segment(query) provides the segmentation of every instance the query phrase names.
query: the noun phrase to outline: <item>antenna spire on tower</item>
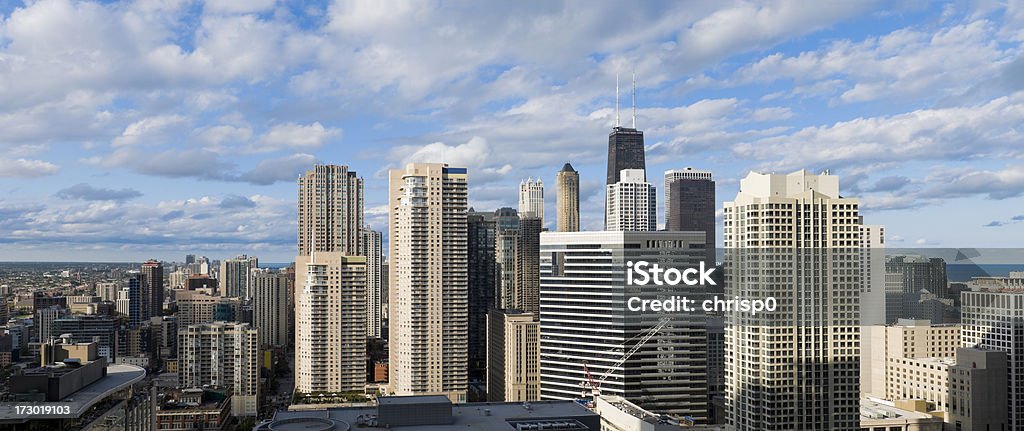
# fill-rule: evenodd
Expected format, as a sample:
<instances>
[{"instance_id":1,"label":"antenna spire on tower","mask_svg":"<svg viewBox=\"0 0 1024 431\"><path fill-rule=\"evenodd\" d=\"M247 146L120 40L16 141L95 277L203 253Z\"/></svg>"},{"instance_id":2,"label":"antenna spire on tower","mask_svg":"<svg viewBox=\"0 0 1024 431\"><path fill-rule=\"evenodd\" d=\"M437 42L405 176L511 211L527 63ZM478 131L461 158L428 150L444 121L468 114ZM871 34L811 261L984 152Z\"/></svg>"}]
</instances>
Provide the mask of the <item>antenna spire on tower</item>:
<instances>
[{"instance_id":1,"label":"antenna spire on tower","mask_svg":"<svg viewBox=\"0 0 1024 431\"><path fill-rule=\"evenodd\" d=\"M636 130L636 108L635 93L636 87L635 70L632 75L632 128Z\"/></svg>"},{"instance_id":2,"label":"antenna spire on tower","mask_svg":"<svg viewBox=\"0 0 1024 431\"><path fill-rule=\"evenodd\" d=\"M615 118L615 127L620 127L619 104L619 75L617 71L616 76L616 87Z\"/></svg>"}]
</instances>

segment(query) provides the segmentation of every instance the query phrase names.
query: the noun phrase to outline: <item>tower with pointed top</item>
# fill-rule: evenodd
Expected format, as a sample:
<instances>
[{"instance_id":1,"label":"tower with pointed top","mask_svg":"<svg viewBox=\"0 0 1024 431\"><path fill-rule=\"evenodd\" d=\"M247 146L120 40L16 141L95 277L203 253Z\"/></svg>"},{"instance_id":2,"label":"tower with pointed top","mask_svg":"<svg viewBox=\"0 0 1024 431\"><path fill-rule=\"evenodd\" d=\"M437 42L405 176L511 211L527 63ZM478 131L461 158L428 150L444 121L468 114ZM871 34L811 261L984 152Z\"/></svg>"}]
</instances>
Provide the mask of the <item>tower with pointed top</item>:
<instances>
[{"instance_id":1,"label":"tower with pointed top","mask_svg":"<svg viewBox=\"0 0 1024 431\"><path fill-rule=\"evenodd\" d=\"M636 128L635 85L635 73L633 79L633 105L632 128L622 127L619 120L619 112L618 101L619 97L618 76L616 78L616 124L609 136L608 145L608 156L607 179L606 185L612 185L619 181L621 171L625 169L639 169L646 171L643 132Z\"/></svg>"},{"instance_id":2,"label":"tower with pointed top","mask_svg":"<svg viewBox=\"0 0 1024 431\"><path fill-rule=\"evenodd\" d=\"M531 177L521 182L520 186L519 201L519 213L520 217L533 217L543 220L544 216L544 189L543 182L539 178L534 181Z\"/></svg>"},{"instance_id":3,"label":"tower with pointed top","mask_svg":"<svg viewBox=\"0 0 1024 431\"><path fill-rule=\"evenodd\" d=\"M576 232L580 230L579 209L579 174L568 161L556 175L556 185L557 199L556 203L557 219L557 230L560 232Z\"/></svg>"}]
</instances>

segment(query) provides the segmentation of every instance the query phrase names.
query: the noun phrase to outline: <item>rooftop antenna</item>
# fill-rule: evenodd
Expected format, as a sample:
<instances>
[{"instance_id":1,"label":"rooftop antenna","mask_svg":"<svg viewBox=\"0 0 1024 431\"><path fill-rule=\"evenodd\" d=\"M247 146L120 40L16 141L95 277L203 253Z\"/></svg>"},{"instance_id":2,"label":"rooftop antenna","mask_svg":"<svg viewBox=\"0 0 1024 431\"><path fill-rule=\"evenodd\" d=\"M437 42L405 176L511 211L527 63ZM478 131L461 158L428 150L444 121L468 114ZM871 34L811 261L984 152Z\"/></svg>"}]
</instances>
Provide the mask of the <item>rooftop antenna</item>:
<instances>
[{"instance_id":1,"label":"rooftop antenna","mask_svg":"<svg viewBox=\"0 0 1024 431\"><path fill-rule=\"evenodd\" d=\"M616 78L616 99L615 106L616 122L615 126L618 127L620 126L619 103L619 75L617 71Z\"/></svg>"},{"instance_id":2,"label":"rooftop antenna","mask_svg":"<svg viewBox=\"0 0 1024 431\"><path fill-rule=\"evenodd\" d=\"M632 75L632 128L636 130L636 112L635 93L636 83L635 74L635 70Z\"/></svg>"}]
</instances>

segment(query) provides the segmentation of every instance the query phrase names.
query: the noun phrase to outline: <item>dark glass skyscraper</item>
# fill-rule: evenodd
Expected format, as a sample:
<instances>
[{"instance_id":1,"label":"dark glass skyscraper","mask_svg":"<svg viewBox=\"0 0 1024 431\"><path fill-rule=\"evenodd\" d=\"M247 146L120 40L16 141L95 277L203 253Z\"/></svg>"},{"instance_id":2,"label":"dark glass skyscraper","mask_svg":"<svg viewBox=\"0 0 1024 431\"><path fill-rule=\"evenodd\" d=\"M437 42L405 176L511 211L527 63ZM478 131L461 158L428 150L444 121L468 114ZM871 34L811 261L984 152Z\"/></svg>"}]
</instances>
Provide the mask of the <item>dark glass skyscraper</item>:
<instances>
[{"instance_id":1,"label":"dark glass skyscraper","mask_svg":"<svg viewBox=\"0 0 1024 431\"><path fill-rule=\"evenodd\" d=\"M645 169L644 133L638 129L615 126L609 135L608 146L608 161L607 184L613 184L618 182L621 170L626 169Z\"/></svg>"},{"instance_id":2,"label":"dark glass skyscraper","mask_svg":"<svg viewBox=\"0 0 1024 431\"><path fill-rule=\"evenodd\" d=\"M665 231L704 231L706 236L706 247L709 262L715 262L716 229L715 216L716 207L715 184L711 171L687 168L665 172Z\"/></svg>"},{"instance_id":3,"label":"dark glass skyscraper","mask_svg":"<svg viewBox=\"0 0 1024 431\"><path fill-rule=\"evenodd\" d=\"M469 292L469 317L468 354L469 362L468 373L471 381L483 381L485 377L487 354L486 334L487 313L494 306L497 283L497 265L495 257L496 222L490 217L491 213L478 213L471 209L467 217L468 266L467 268Z\"/></svg>"},{"instance_id":4,"label":"dark glass skyscraper","mask_svg":"<svg viewBox=\"0 0 1024 431\"><path fill-rule=\"evenodd\" d=\"M164 281L163 266L159 261L153 260L149 260L141 265L142 282L143 306L147 308L143 315L145 321L148 321L150 316L158 316L162 315L164 301L165 297L164 292Z\"/></svg>"}]
</instances>

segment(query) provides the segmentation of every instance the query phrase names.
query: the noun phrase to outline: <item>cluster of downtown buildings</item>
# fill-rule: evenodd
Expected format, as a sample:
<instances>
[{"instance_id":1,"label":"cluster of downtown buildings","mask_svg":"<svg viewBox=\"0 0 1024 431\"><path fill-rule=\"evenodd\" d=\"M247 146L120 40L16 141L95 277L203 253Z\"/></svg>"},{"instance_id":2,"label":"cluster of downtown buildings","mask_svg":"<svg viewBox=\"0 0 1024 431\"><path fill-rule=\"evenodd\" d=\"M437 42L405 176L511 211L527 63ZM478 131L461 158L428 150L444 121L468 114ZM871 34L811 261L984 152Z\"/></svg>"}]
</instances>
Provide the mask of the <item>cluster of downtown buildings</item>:
<instances>
[{"instance_id":1,"label":"cluster of downtown buildings","mask_svg":"<svg viewBox=\"0 0 1024 431\"><path fill-rule=\"evenodd\" d=\"M520 184L518 207L479 211L469 207L472 169L437 163L412 163L388 173L388 234L371 229L364 221L364 179L344 165L317 164L298 179L297 255L291 267L263 269L255 257L242 256L217 262L189 255L183 265L147 261L120 282L96 283L94 299L33 297L40 349L62 358L84 349L87 360L135 366L155 372L173 395L128 395L137 404L158 404L156 419L135 428L188 429L188 415L212 418L261 416L267 412L267 385L275 360L290 354L296 401L336 401L353 395L418 396L413 402L384 397L373 414L336 411L323 417L289 412L278 418L281 425L334 417L392 415L403 408L436 409L453 422L452 404L487 402L479 407L513 425L524 413L507 404L563 416L563 430L585 430L588 418L545 402L566 402L596 410L606 430L647 429L642 424L756 430L1024 430L1024 273L978 279L954 293L945 279L945 263L906 256L886 257L884 227L864 223L858 199L840 194L839 178L829 173L748 174L733 200L722 204L722 248L717 247L715 181L710 171L688 168L663 173L664 225L659 231L657 187L647 177L643 132L634 128L616 126L609 136L603 231L580 231L580 174L567 162L555 175L555 223L545 223L544 183L531 177ZM656 299L672 296L775 299L778 309L761 314L733 313L630 312L624 304L629 296ZM661 288L630 286L624 281L627 262L643 260L675 267L718 266L716 285ZM4 340L20 345L28 338L9 323ZM616 422L620 416L640 419L635 428Z\"/></svg>"}]
</instances>

